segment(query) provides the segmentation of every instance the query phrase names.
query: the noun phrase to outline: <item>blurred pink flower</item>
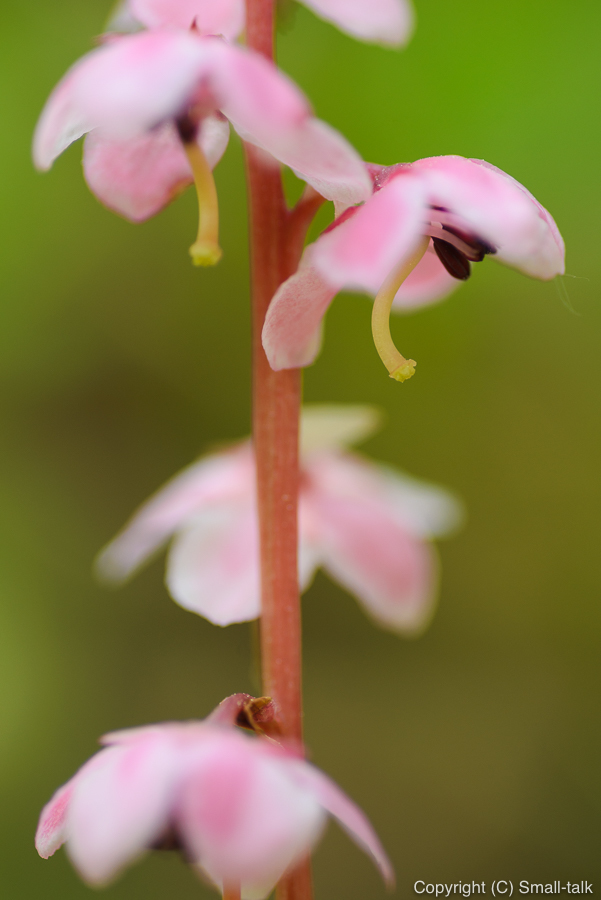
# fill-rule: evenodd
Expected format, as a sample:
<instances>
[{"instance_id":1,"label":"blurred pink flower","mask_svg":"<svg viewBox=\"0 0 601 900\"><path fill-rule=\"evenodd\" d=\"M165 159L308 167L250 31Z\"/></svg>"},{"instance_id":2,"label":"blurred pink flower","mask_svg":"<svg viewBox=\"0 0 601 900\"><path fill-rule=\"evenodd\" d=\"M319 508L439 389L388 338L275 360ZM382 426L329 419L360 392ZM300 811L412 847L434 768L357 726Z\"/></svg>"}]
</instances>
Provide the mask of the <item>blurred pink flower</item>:
<instances>
[{"instance_id":1,"label":"blurred pink flower","mask_svg":"<svg viewBox=\"0 0 601 900\"><path fill-rule=\"evenodd\" d=\"M252 737L219 722L220 716L214 721L161 724L108 734L101 740L106 746L87 762L68 783L59 789L41 813L35 845L41 857L48 858L66 841L69 856L82 877L92 885L104 885L148 849L162 845L181 847L187 859L217 886L241 886L243 899L258 900L267 897L284 872L310 851L322 833L328 814L336 818L354 841L371 856L387 883L393 882L393 870L374 831L364 814L327 776L302 759L266 738Z\"/></svg>"},{"instance_id":2,"label":"blurred pink flower","mask_svg":"<svg viewBox=\"0 0 601 900\"><path fill-rule=\"evenodd\" d=\"M118 17L122 20L126 17L149 28L177 27L190 28L193 22L202 34L220 34L229 39L237 38L244 28L245 10L244 0L126 0L119 9ZM358 39L390 45L405 44L411 36L414 20L412 8L408 0L299 0L318 15Z\"/></svg>"},{"instance_id":3,"label":"blurred pink flower","mask_svg":"<svg viewBox=\"0 0 601 900\"><path fill-rule=\"evenodd\" d=\"M44 109L34 136L34 161L39 169L48 169L56 157L75 140L89 132L84 149L84 173L90 188L104 204L133 221L141 221L156 213L195 178L199 193L201 220L204 213L218 215L210 169L220 160L229 139L229 121L242 137L291 168L323 196L345 206L364 200L371 192L370 179L359 156L339 133L312 115L307 99L289 79L260 55L220 40L185 31L167 30L116 36L78 61L55 88Z\"/></svg>"},{"instance_id":4,"label":"blurred pink flower","mask_svg":"<svg viewBox=\"0 0 601 900\"><path fill-rule=\"evenodd\" d=\"M447 493L350 453L343 448L373 433L379 418L372 408L316 406L303 411L301 450L302 456L299 507L299 581L305 590L319 565L359 600L368 614L380 624L395 631L413 633L424 628L432 614L437 588L437 557L430 540L455 526L460 516L458 503ZM171 537L175 537L168 556L166 584L177 603L222 626L260 616L259 564L254 461L250 441L229 450L207 456L182 471L143 506L121 532L100 554L96 566L103 579L116 582L125 580Z\"/></svg>"},{"instance_id":5,"label":"blurred pink flower","mask_svg":"<svg viewBox=\"0 0 601 900\"><path fill-rule=\"evenodd\" d=\"M322 320L334 296L343 289L377 295L391 274L408 266L410 272L398 290L395 284L393 310L402 311L431 303L444 297L470 275L471 264L487 255L532 277L546 280L564 272L564 244L553 218L524 187L504 172L486 162L454 156L441 156L386 168L371 166L375 192L363 206L346 211L317 240L306 248L299 270L278 289L269 308L263 333L264 348L274 370L309 365L320 351ZM411 272L412 257L421 259Z\"/></svg>"}]
</instances>

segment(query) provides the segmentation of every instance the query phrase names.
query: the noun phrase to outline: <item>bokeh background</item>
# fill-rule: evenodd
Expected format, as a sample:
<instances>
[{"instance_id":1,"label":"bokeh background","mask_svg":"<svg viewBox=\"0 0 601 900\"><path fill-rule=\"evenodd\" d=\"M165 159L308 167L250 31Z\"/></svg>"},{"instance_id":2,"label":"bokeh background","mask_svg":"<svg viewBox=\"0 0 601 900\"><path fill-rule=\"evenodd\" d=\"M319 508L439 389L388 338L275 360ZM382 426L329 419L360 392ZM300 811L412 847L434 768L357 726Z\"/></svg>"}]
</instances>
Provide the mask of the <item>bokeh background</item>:
<instances>
[{"instance_id":1,"label":"bokeh background","mask_svg":"<svg viewBox=\"0 0 601 900\"><path fill-rule=\"evenodd\" d=\"M439 610L427 634L415 641L402 640L367 624L353 599L320 575L304 600L307 739L314 759L368 810L397 866L400 896L413 895L413 881L572 880L598 880L601 800L599 703L601 615L599 581L601 325L599 256L601 7L596 0L416 0L419 29L405 53L355 44L299 6L280 34L280 62L312 98L319 114L342 130L366 158L383 164L448 152L488 159L523 181L554 214L568 244L567 300L556 284L532 282L487 260L449 301L392 324L403 351L419 360L418 376L402 387L388 379L370 341L370 303L361 296L339 296L328 317L325 352L305 376L308 401L372 402L387 411L387 426L363 451L458 491L470 516L462 533L441 546L443 577ZM80 175L80 147L73 147L45 177L32 171L28 149L36 117L51 87L101 28L109 7L105 0L2 1L1 6L1 140L0 469L0 767L1 886L9 900L72 900L91 896L61 852L48 862L38 859L32 844L39 808L95 749L97 736L107 730L157 720L203 716L227 693L254 689L248 626L218 629L172 604L162 586L162 560L115 593L96 585L90 571L93 556L148 494L205 448L249 430L249 335L245 193L240 148L235 139L217 171L226 258L214 271L193 270L186 254L197 223L192 192L147 224L134 227L104 210L88 192ZM368 861L332 825L315 858L317 900L361 900L386 896ZM173 854L154 854L105 891L106 900L211 897Z\"/></svg>"}]
</instances>

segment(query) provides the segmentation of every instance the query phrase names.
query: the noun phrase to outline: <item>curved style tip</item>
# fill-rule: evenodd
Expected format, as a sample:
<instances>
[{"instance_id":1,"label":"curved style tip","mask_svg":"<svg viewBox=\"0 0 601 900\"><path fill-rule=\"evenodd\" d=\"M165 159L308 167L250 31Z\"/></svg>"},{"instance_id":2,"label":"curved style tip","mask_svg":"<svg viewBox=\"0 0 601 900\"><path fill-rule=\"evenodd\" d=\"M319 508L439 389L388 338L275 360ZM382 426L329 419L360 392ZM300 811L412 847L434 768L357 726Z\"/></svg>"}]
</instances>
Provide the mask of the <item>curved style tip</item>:
<instances>
[{"instance_id":1,"label":"curved style tip","mask_svg":"<svg viewBox=\"0 0 601 900\"><path fill-rule=\"evenodd\" d=\"M417 363L413 360L406 360L393 371L389 373L391 378L401 383L411 378L415 373L415 367Z\"/></svg>"},{"instance_id":2,"label":"curved style tip","mask_svg":"<svg viewBox=\"0 0 601 900\"><path fill-rule=\"evenodd\" d=\"M213 242L205 241L197 241L188 249L194 266L205 267L216 265L222 257L223 252L219 245Z\"/></svg>"}]
</instances>

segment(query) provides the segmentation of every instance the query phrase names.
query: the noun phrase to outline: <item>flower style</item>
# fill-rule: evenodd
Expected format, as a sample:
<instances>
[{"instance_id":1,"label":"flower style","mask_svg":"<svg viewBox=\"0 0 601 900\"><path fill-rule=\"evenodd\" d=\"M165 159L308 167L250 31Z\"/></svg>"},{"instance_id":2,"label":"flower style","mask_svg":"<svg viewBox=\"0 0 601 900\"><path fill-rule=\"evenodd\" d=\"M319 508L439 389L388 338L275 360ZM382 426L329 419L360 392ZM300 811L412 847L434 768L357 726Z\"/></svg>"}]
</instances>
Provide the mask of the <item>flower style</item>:
<instances>
[{"instance_id":1,"label":"flower style","mask_svg":"<svg viewBox=\"0 0 601 900\"><path fill-rule=\"evenodd\" d=\"M374 830L361 810L322 772L267 737L248 736L228 723L219 708L205 721L161 724L112 733L100 740L106 746L90 759L52 798L41 813L35 845L42 858L49 858L65 841L71 860L82 877L92 885L104 885L147 850L164 846L181 848L190 862L224 892L240 890L242 899L259 900L267 896L282 875L313 848L323 830L328 814L336 818L353 840L372 857L387 883L393 882L393 871ZM247 695L235 695L221 705L239 710Z\"/></svg>"},{"instance_id":2,"label":"flower style","mask_svg":"<svg viewBox=\"0 0 601 900\"><path fill-rule=\"evenodd\" d=\"M312 115L306 98L292 82L258 54L191 31L164 30L113 37L75 64L54 90L40 118L34 140L34 161L39 169L48 169L56 157L72 142L88 132L84 150L84 174L91 189L105 205L137 223L153 215L194 180L199 195L200 217L198 237L190 252L197 265L213 264L219 259L217 198L211 170L225 151L229 134L228 120L243 138L292 168L324 197L346 206L364 200L370 192L369 178L358 155L339 133Z\"/></svg>"},{"instance_id":3,"label":"flower style","mask_svg":"<svg viewBox=\"0 0 601 900\"><path fill-rule=\"evenodd\" d=\"M306 249L297 272L280 287L270 304L263 332L263 345L274 370L309 365L320 351L322 320L333 298L342 288L376 295L372 321L375 345L392 378L402 381L414 374L414 360L407 360L396 350L389 331L390 310L403 311L442 299L471 274L471 264L487 255L532 277L546 280L564 272L564 244L553 218L524 187L507 174L484 161L444 155L386 168L371 166L375 192L363 206L345 211L317 240Z\"/></svg>"},{"instance_id":4,"label":"flower style","mask_svg":"<svg viewBox=\"0 0 601 900\"><path fill-rule=\"evenodd\" d=\"M437 557L429 539L447 533L460 520L459 504L447 493L349 453L344 447L369 436L379 423L377 413L372 408L317 406L304 408L301 433L302 460L299 505L299 581L305 590L319 565L359 600L368 614L382 626L398 632L414 633L424 628L433 612L437 583ZM254 460L249 440L227 451L205 457L184 470L149 500L99 556L97 566L101 577L112 582L124 581L169 539L175 536L168 558L166 583L176 602L219 625L251 620L260 615L259 563Z\"/></svg>"},{"instance_id":5,"label":"flower style","mask_svg":"<svg viewBox=\"0 0 601 900\"><path fill-rule=\"evenodd\" d=\"M231 40L239 36L244 29L245 11L245 0L159 0L125 0L119 11L119 17L127 21L136 21L148 28L158 28L173 27L188 28L194 24L204 34L220 34ZM318 15L354 37L362 40L394 46L405 44L412 35L414 21L413 10L408 0L301 0L302 3Z\"/></svg>"}]
</instances>

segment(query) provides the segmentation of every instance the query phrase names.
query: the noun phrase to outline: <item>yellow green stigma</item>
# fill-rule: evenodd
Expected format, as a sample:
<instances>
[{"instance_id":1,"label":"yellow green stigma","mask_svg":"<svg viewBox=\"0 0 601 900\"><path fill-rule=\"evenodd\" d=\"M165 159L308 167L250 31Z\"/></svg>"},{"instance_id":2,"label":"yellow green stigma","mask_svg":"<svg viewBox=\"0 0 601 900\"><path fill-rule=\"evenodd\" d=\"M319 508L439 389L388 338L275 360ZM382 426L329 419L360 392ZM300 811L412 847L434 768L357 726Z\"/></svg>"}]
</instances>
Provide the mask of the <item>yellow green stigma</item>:
<instances>
[{"instance_id":1,"label":"yellow green stigma","mask_svg":"<svg viewBox=\"0 0 601 900\"><path fill-rule=\"evenodd\" d=\"M217 243L197 240L189 249L190 256L191 256L193 265L198 266L212 266L219 262L223 254L221 249Z\"/></svg>"},{"instance_id":2,"label":"yellow green stigma","mask_svg":"<svg viewBox=\"0 0 601 900\"><path fill-rule=\"evenodd\" d=\"M403 382L412 377L415 373L416 361L409 359L411 360L406 360L393 371L389 373L391 378L399 382Z\"/></svg>"}]
</instances>

